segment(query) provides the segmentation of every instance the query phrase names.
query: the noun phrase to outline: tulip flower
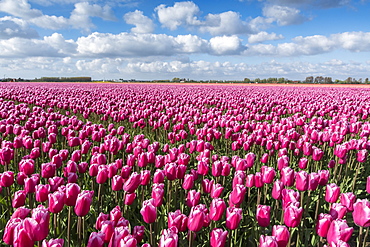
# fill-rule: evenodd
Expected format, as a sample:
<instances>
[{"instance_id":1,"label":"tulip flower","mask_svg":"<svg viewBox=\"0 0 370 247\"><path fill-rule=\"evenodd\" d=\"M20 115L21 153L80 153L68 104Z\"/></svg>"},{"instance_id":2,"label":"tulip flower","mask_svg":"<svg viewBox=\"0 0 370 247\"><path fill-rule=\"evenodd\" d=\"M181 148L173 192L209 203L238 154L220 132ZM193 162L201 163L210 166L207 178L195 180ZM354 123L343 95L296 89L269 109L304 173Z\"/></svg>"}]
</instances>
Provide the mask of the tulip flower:
<instances>
[{"instance_id":1,"label":"tulip flower","mask_svg":"<svg viewBox=\"0 0 370 247\"><path fill-rule=\"evenodd\" d=\"M242 212L242 208L228 207L226 210L226 227L231 230L235 230L238 227L243 215Z\"/></svg>"},{"instance_id":2,"label":"tulip flower","mask_svg":"<svg viewBox=\"0 0 370 247\"><path fill-rule=\"evenodd\" d=\"M206 216L206 209L205 205L199 204L196 206L192 207L192 208L188 217L188 229L193 232L197 232L201 230L204 224L204 223Z\"/></svg>"},{"instance_id":3,"label":"tulip flower","mask_svg":"<svg viewBox=\"0 0 370 247\"><path fill-rule=\"evenodd\" d=\"M14 235L13 246L32 247L34 246L34 242L29 235L26 229L21 225L17 225L14 229Z\"/></svg>"},{"instance_id":4,"label":"tulip flower","mask_svg":"<svg viewBox=\"0 0 370 247\"><path fill-rule=\"evenodd\" d=\"M187 195L186 204L189 207L193 207L199 204L201 195L201 193L196 191L197 190L190 190Z\"/></svg>"},{"instance_id":5,"label":"tulip flower","mask_svg":"<svg viewBox=\"0 0 370 247\"><path fill-rule=\"evenodd\" d=\"M22 220L19 218L11 218L7 223L4 230L3 239L4 242L9 245L13 245L15 238L16 237L14 232L15 228L16 228L20 225L21 227L22 223Z\"/></svg>"},{"instance_id":6,"label":"tulip flower","mask_svg":"<svg viewBox=\"0 0 370 247\"><path fill-rule=\"evenodd\" d=\"M153 184L152 192L151 195L154 200L153 201L153 205L156 207L158 207L162 205L163 203L165 190L164 192L164 184Z\"/></svg>"},{"instance_id":7,"label":"tulip flower","mask_svg":"<svg viewBox=\"0 0 370 247\"><path fill-rule=\"evenodd\" d=\"M246 187L251 188L254 186L255 186L255 175L253 174L248 174L246 178Z\"/></svg>"},{"instance_id":8,"label":"tulip flower","mask_svg":"<svg viewBox=\"0 0 370 247\"><path fill-rule=\"evenodd\" d=\"M112 234L109 242L108 247L114 247L119 245L120 240L129 235L130 233L130 232L128 228L129 227L125 227L121 226L119 227L115 227Z\"/></svg>"},{"instance_id":9,"label":"tulip flower","mask_svg":"<svg viewBox=\"0 0 370 247\"><path fill-rule=\"evenodd\" d=\"M353 209L353 219L355 224L362 227L369 227L370 225L370 203L367 199L363 199L363 200L358 199L354 204Z\"/></svg>"},{"instance_id":10,"label":"tulip flower","mask_svg":"<svg viewBox=\"0 0 370 247\"><path fill-rule=\"evenodd\" d=\"M184 180L182 186L184 190L191 190L193 188L194 184L194 176L191 174L187 174L184 176Z\"/></svg>"},{"instance_id":11,"label":"tulip flower","mask_svg":"<svg viewBox=\"0 0 370 247\"><path fill-rule=\"evenodd\" d=\"M23 206L18 208L17 208L12 215L11 218L16 218L25 219L27 217L31 210Z\"/></svg>"},{"instance_id":12,"label":"tulip flower","mask_svg":"<svg viewBox=\"0 0 370 247\"><path fill-rule=\"evenodd\" d=\"M141 182L141 175L136 172L133 172L130 176L126 181L123 186L123 190L127 192L128 193L132 193L137 189Z\"/></svg>"},{"instance_id":13,"label":"tulip flower","mask_svg":"<svg viewBox=\"0 0 370 247\"><path fill-rule=\"evenodd\" d=\"M137 194L135 193L127 193L125 194L124 203L126 205L130 205L135 201Z\"/></svg>"},{"instance_id":14,"label":"tulip flower","mask_svg":"<svg viewBox=\"0 0 370 247\"><path fill-rule=\"evenodd\" d=\"M367 177L366 190L369 195L370 193L370 176Z\"/></svg>"},{"instance_id":15,"label":"tulip flower","mask_svg":"<svg viewBox=\"0 0 370 247\"><path fill-rule=\"evenodd\" d=\"M278 245L278 247L287 247L288 241L289 243L290 233L287 227L283 225L274 225L272 229L272 236L274 236Z\"/></svg>"},{"instance_id":16,"label":"tulip flower","mask_svg":"<svg viewBox=\"0 0 370 247\"><path fill-rule=\"evenodd\" d=\"M66 186L66 199L65 204L68 206L75 206L78 195L80 192L80 188L78 184L74 183L68 183Z\"/></svg>"},{"instance_id":17,"label":"tulip flower","mask_svg":"<svg viewBox=\"0 0 370 247\"><path fill-rule=\"evenodd\" d=\"M335 221L335 219L341 219L346 215L347 211L347 210L346 206L345 206L340 203L334 203L330 205L332 206L331 207L329 213Z\"/></svg>"},{"instance_id":18,"label":"tulip flower","mask_svg":"<svg viewBox=\"0 0 370 247\"><path fill-rule=\"evenodd\" d=\"M262 182L267 184L271 184L273 182L276 175L276 172L274 168L272 167L263 166L264 170L263 168L262 175Z\"/></svg>"},{"instance_id":19,"label":"tulip flower","mask_svg":"<svg viewBox=\"0 0 370 247\"><path fill-rule=\"evenodd\" d=\"M18 190L20 191L16 191L13 198L12 202L12 206L13 208L17 208L23 206L24 206L26 198L27 192L23 190Z\"/></svg>"},{"instance_id":20,"label":"tulip flower","mask_svg":"<svg viewBox=\"0 0 370 247\"><path fill-rule=\"evenodd\" d=\"M359 150L357 154L357 161L362 163L366 161L368 155L368 151L365 149L361 150Z\"/></svg>"},{"instance_id":21,"label":"tulip flower","mask_svg":"<svg viewBox=\"0 0 370 247\"><path fill-rule=\"evenodd\" d=\"M93 232L90 234L89 241L87 243L87 247L103 247L104 245L104 233L100 232Z\"/></svg>"},{"instance_id":22,"label":"tulip flower","mask_svg":"<svg viewBox=\"0 0 370 247\"><path fill-rule=\"evenodd\" d=\"M115 175L114 177L113 175L112 182L111 186L113 191L119 191L123 189L123 178L119 175Z\"/></svg>"},{"instance_id":23,"label":"tulip flower","mask_svg":"<svg viewBox=\"0 0 370 247\"><path fill-rule=\"evenodd\" d=\"M224 230L220 228L215 228L211 231L210 236L210 246L213 247L224 247L226 244L227 237L228 235L228 231Z\"/></svg>"},{"instance_id":24,"label":"tulip flower","mask_svg":"<svg viewBox=\"0 0 370 247\"><path fill-rule=\"evenodd\" d=\"M64 245L64 239L51 239L49 240L44 240L42 243L42 247L63 247Z\"/></svg>"},{"instance_id":25,"label":"tulip flower","mask_svg":"<svg viewBox=\"0 0 370 247\"><path fill-rule=\"evenodd\" d=\"M289 167L283 167L281 171L281 176L280 180L283 182L284 186L290 187L291 185L292 187L295 181L295 173L293 169Z\"/></svg>"},{"instance_id":26,"label":"tulip flower","mask_svg":"<svg viewBox=\"0 0 370 247\"><path fill-rule=\"evenodd\" d=\"M187 230L188 218L186 215L182 214L180 210L176 210L175 212L169 212L168 217L168 228L175 227L177 228L179 232L183 232Z\"/></svg>"},{"instance_id":27,"label":"tulip flower","mask_svg":"<svg viewBox=\"0 0 370 247\"><path fill-rule=\"evenodd\" d=\"M245 196L246 190L245 186L242 184L237 184L233 190L231 191L230 195L230 199L231 203L235 205L240 206L240 205L243 201Z\"/></svg>"},{"instance_id":28,"label":"tulip flower","mask_svg":"<svg viewBox=\"0 0 370 247\"><path fill-rule=\"evenodd\" d=\"M306 171L302 170L297 173L296 174L296 186L297 190L301 191L305 191L308 190L309 184L309 180L308 173Z\"/></svg>"},{"instance_id":29,"label":"tulip flower","mask_svg":"<svg viewBox=\"0 0 370 247\"><path fill-rule=\"evenodd\" d=\"M293 204L291 204L285 208L284 213L284 223L289 227L297 227L300 223L303 213L303 208L301 207L299 208Z\"/></svg>"},{"instance_id":30,"label":"tulip flower","mask_svg":"<svg viewBox=\"0 0 370 247\"><path fill-rule=\"evenodd\" d=\"M329 178L330 174L328 170L319 170L318 173L320 177L319 181L319 185L324 186L328 183Z\"/></svg>"},{"instance_id":31,"label":"tulip flower","mask_svg":"<svg viewBox=\"0 0 370 247\"><path fill-rule=\"evenodd\" d=\"M321 237L327 238L327 233L331 224L331 223L333 220L332 216L330 214L326 214L322 213L318 216L318 220L316 226L316 233Z\"/></svg>"},{"instance_id":32,"label":"tulip flower","mask_svg":"<svg viewBox=\"0 0 370 247\"><path fill-rule=\"evenodd\" d=\"M256 217L258 225L262 227L267 227L270 223L270 214L271 208L270 206L262 205L257 205L257 208Z\"/></svg>"},{"instance_id":33,"label":"tulip flower","mask_svg":"<svg viewBox=\"0 0 370 247\"><path fill-rule=\"evenodd\" d=\"M337 201L339 197L340 193L340 187L334 183L326 185L326 189L325 200L330 203L333 203Z\"/></svg>"},{"instance_id":34,"label":"tulip flower","mask_svg":"<svg viewBox=\"0 0 370 247\"><path fill-rule=\"evenodd\" d=\"M118 243L118 247L136 247L137 245L137 240L131 235L129 235L120 240L119 245Z\"/></svg>"},{"instance_id":35,"label":"tulip flower","mask_svg":"<svg viewBox=\"0 0 370 247\"><path fill-rule=\"evenodd\" d=\"M44 202L48 199L48 195L50 191L50 185L48 184L39 184L35 186L36 192L36 201L40 202Z\"/></svg>"},{"instance_id":36,"label":"tulip flower","mask_svg":"<svg viewBox=\"0 0 370 247\"><path fill-rule=\"evenodd\" d=\"M214 199L215 198L219 198L221 195L224 189L224 187L220 184L213 184L211 190L210 196Z\"/></svg>"},{"instance_id":37,"label":"tulip flower","mask_svg":"<svg viewBox=\"0 0 370 247\"><path fill-rule=\"evenodd\" d=\"M308 179L309 181L308 188L311 192L312 191L316 190L319 184L320 175L317 173L310 173Z\"/></svg>"},{"instance_id":38,"label":"tulip flower","mask_svg":"<svg viewBox=\"0 0 370 247\"><path fill-rule=\"evenodd\" d=\"M13 185L14 181L14 173L11 171L5 171L5 172L1 174L0 179L0 186L5 187L11 187L9 186Z\"/></svg>"},{"instance_id":39,"label":"tulip flower","mask_svg":"<svg viewBox=\"0 0 370 247\"><path fill-rule=\"evenodd\" d=\"M301 169L305 169L307 168L308 160L307 158L303 157L301 158L300 159L298 165L299 168Z\"/></svg>"},{"instance_id":40,"label":"tulip flower","mask_svg":"<svg viewBox=\"0 0 370 247\"><path fill-rule=\"evenodd\" d=\"M226 208L226 204L223 199L219 198L214 198L216 199L213 199L210 205L210 211L209 215L211 220L216 221L220 220L222 217Z\"/></svg>"},{"instance_id":41,"label":"tulip flower","mask_svg":"<svg viewBox=\"0 0 370 247\"><path fill-rule=\"evenodd\" d=\"M273 183L272 196L275 200L279 200L282 199L282 191L284 188L283 182L282 182L278 180L277 180Z\"/></svg>"},{"instance_id":42,"label":"tulip flower","mask_svg":"<svg viewBox=\"0 0 370 247\"><path fill-rule=\"evenodd\" d=\"M351 192L347 192L349 193L341 193L340 196L340 203L345 206L348 210L348 211L352 212L353 210L353 204L354 204L356 200L356 196Z\"/></svg>"},{"instance_id":43,"label":"tulip flower","mask_svg":"<svg viewBox=\"0 0 370 247\"><path fill-rule=\"evenodd\" d=\"M142 208L140 211L140 212L142 216L144 221L149 224L154 223L157 217L157 210L155 206L153 204L154 199L150 199L143 202Z\"/></svg>"},{"instance_id":44,"label":"tulip flower","mask_svg":"<svg viewBox=\"0 0 370 247\"><path fill-rule=\"evenodd\" d=\"M158 247L177 247L178 245L178 229L175 227L170 227L172 228L164 229L162 232L159 243Z\"/></svg>"},{"instance_id":45,"label":"tulip flower","mask_svg":"<svg viewBox=\"0 0 370 247\"><path fill-rule=\"evenodd\" d=\"M76 200L76 204L74 210L77 216L82 217L86 215L87 215L90 210L90 207L93 199L94 191L90 191L84 190L79 193L77 198Z\"/></svg>"},{"instance_id":46,"label":"tulip flower","mask_svg":"<svg viewBox=\"0 0 370 247\"><path fill-rule=\"evenodd\" d=\"M348 242L352 235L354 229L353 228L348 226L346 220L338 219L337 220L333 220L331 223L327 233L327 240L329 244L333 243L337 243L341 240L345 242Z\"/></svg>"},{"instance_id":47,"label":"tulip flower","mask_svg":"<svg viewBox=\"0 0 370 247\"><path fill-rule=\"evenodd\" d=\"M267 236L261 235L259 241L259 247L278 247L278 244L276 240L276 237L272 236Z\"/></svg>"}]
</instances>

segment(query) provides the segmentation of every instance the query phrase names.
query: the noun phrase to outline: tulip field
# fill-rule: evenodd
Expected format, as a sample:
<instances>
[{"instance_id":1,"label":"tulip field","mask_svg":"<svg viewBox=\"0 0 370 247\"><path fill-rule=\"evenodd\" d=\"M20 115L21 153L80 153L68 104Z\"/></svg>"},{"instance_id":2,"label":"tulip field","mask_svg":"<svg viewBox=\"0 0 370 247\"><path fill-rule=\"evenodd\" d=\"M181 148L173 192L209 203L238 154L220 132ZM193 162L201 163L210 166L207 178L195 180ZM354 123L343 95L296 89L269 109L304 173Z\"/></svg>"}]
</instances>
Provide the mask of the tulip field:
<instances>
[{"instance_id":1,"label":"tulip field","mask_svg":"<svg viewBox=\"0 0 370 247\"><path fill-rule=\"evenodd\" d=\"M1 83L0 89L0 245L19 247L66 247L77 246L100 247L158 247L197 246L228 247L258 246L262 247L311 246L325 247L370 246L370 165L368 154L370 147L370 88L302 87L284 86L124 84L21 83Z\"/></svg>"}]
</instances>

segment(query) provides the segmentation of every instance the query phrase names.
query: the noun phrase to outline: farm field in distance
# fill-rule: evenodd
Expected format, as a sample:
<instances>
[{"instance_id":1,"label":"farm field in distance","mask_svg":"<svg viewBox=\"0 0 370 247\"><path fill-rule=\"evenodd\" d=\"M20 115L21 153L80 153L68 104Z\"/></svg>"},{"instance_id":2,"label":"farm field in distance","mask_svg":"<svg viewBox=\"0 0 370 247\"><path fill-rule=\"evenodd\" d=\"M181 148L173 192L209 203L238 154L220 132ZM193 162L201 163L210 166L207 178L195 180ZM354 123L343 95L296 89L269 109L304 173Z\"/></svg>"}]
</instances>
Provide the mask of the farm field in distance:
<instances>
[{"instance_id":1,"label":"farm field in distance","mask_svg":"<svg viewBox=\"0 0 370 247\"><path fill-rule=\"evenodd\" d=\"M0 83L0 241L2 246L12 245L16 247L103 246L116 247L127 246L156 247L197 246L226 247L258 246L262 247L311 246L328 247L347 246L370 247L370 167L368 155L370 148L370 85L248 84L96 83Z\"/></svg>"}]
</instances>

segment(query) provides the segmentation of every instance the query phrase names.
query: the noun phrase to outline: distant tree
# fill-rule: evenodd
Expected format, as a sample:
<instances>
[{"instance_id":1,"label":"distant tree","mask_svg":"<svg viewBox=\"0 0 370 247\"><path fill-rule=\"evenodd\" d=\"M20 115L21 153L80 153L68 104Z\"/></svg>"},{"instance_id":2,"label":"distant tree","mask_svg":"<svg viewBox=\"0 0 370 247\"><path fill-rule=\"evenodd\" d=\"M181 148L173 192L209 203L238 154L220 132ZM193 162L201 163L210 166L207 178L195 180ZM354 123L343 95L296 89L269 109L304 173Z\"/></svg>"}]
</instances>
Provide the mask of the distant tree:
<instances>
[{"instance_id":1,"label":"distant tree","mask_svg":"<svg viewBox=\"0 0 370 247\"><path fill-rule=\"evenodd\" d=\"M248 83L250 83L252 81L248 78L244 78L243 82Z\"/></svg>"},{"instance_id":2,"label":"distant tree","mask_svg":"<svg viewBox=\"0 0 370 247\"><path fill-rule=\"evenodd\" d=\"M172 79L172 82L179 82L180 80L181 79L176 77Z\"/></svg>"},{"instance_id":3,"label":"distant tree","mask_svg":"<svg viewBox=\"0 0 370 247\"><path fill-rule=\"evenodd\" d=\"M308 76L310 77L306 77L305 82L308 83L313 83L314 79L314 77L312 76Z\"/></svg>"},{"instance_id":4,"label":"distant tree","mask_svg":"<svg viewBox=\"0 0 370 247\"><path fill-rule=\"evenodd\" d=\"M369 79L367 77L364 82L365 83L369 83Z\"/></svg>"}]
</instances>

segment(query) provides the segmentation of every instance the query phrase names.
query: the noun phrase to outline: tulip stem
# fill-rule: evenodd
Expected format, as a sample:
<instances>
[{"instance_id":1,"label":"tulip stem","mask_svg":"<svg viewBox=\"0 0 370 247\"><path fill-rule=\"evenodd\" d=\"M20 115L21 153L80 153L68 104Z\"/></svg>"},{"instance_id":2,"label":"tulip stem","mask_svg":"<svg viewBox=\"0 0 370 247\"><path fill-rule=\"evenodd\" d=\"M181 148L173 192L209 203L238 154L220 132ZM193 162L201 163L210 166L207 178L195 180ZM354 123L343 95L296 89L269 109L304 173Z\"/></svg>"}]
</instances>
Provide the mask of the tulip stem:
<instances>
[{"instance_id":1,"label":"tulip stem","mask_svg":"<svg viewBox=\"0 0 370 247\"><path fill-rule=\"evenodd\" d=\"M82 239L81 236L81 232L82 234L81 229L81 225L82 221L81 219L83 218L79 217L78 217L77 232L78 232L79 246L81 246Z\"/></svg>"},{"instance_id":2,"label":"tulip stem","mask_svg":"<svg viewBox=\"0 0 370 247\"><path fill-rule=\"evenodd\" d=\"M101 197L101 190L102 184L99 184L98 191L98 199L99 205L98 209L100 209L98 211L102 210L101 209L102 202Z\"/></svg>"},{"instance_id":3,"label":"tulip stem","mask_svg":"<svg viewBox=\"0 0 370 247\"><path fill-rule=\"evenodd\" d=\"M153 234L152 223L150 223L150 242L151 246L154 246L153 238Z\"/></svg>"},{"instance_id":4,"label":"tulip stem","mask_svg":"<svg viewBox=\"0 0 370 247\"><path fill-rule=\"evenodd\" d=\"M370 226L369 228L368 226L363 240L363 244L362 247L366 247L367 242L366 242L368 235Z\"/></svg>"},{"instance_id":5,"label":"tulip stem","mask_svg":"<svg viewBox=\"0 0 370 247\"><path fill-rule=\"evenodd\" d=\"M57 238L57 215L55 212L53 217L55 218L53 218L54 222L54 237Z\"/></svg>"},{"instance_id":6,"label":"tulip stem","mask_svg":"<svg viewBox=\"0 0 370 247\"><path fill-rule=\"evenodd\" d=\"M189 247L192 247L193 245L193 236L192 231L189 231Z\"/></svg>"},{"instance_id":7,"label":"tulip stem","mask_svg":"<svg viewBox=\"0 0 370 247\"><path fill-rule=\"evenodd\" d=\"M358 162L358 164L355 169L356 170L355 175L353 179L352 187L352 191L356 190L355 189L356 181L358 174L359 169L360 169L359 165L362 163Z\"/></svg>"},{"instance_id":8,"label":"tulip stem","mask_svg":"<svg viewBox=\"0 0 370 247\"><path fill-rule=\"evenodd\" d=\"M68 211L68 215L67 230L67 235L68 247L70 246L70 230L71 224L70 226L71 220L71 212L72 208L73 207L69 206Z\"/></svg>"},{"instance_id":9,"label":"tulip stem","mask_svg":"<svg viewBox=\"0 0 370 247\"><path fill-rule=\"evenodd\" d=\"M357 247L360 247L362 238L363 228L364 227L360 226L359 231L358 239L357 243ZM365 238L364 240L366 240Z\"/></svg>"}]
</instances>

